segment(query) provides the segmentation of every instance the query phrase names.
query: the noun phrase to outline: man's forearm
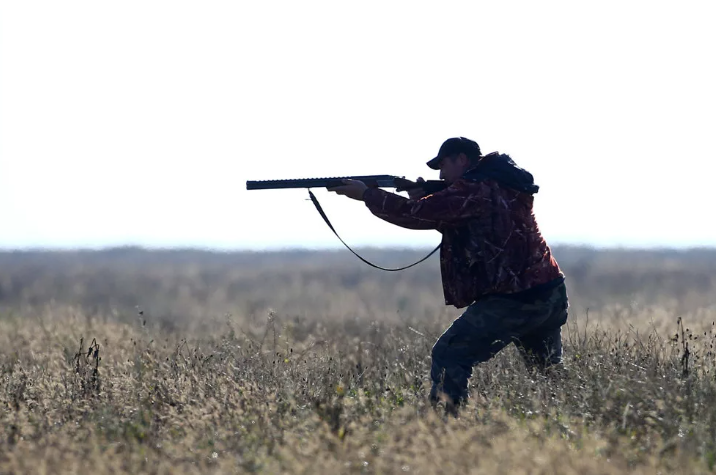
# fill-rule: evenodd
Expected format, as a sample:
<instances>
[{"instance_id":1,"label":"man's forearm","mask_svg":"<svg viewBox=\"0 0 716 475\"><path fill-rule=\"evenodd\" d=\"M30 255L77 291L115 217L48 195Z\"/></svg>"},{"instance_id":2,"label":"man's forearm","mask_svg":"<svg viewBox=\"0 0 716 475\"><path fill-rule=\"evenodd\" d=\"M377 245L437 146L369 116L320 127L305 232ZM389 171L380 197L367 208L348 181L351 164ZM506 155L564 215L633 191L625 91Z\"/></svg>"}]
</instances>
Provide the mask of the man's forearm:
<instances>
[{"instance_id":1,"label":"man's forearm","mask_svg":"<svg viewBox=\"0 0 716 475\"><path fill-rule=\"evenodd\" d=\"M434 220L430 220L419 217L413 216L405 210L410 208L409 200L399 195L377 188L369 188L363 193L362 198L368 209L376 216L390 223L404 228L420 230L431 229L437 229L438 222Z\"/></svg>"}]
</instances>

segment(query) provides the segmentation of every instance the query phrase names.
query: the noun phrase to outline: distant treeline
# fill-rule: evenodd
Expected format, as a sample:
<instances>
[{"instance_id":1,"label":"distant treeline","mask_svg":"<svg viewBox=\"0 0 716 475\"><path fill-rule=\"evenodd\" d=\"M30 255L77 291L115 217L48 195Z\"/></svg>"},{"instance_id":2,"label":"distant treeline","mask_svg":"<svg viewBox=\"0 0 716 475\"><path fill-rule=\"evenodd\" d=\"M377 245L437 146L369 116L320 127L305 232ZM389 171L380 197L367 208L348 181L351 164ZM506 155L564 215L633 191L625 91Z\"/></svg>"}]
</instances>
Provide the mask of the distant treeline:
<instances>
[{"instance_id":1,"label":"distant treeline","mask_svg":"<svg viewBox=\"0 0 716 475\"><path fill-rule=\"evenodd\" d=\"M270 310L302 318L351 318L357 315L378 318L433 318L437 315L454 316L456 310L444 307L437 254L423 263L402 272L388 273L368 267L345 249L325 251L294 250L263 252L227 252L192 249L149 250L135 247L124 247L100 250L46 251L0 251L0 313L23 307L43 307L59 303L97 312L113 311L129 315L138 308L167 321L215 317L228 314L254 318ZM716 283L716 249L660 250L598 249L586 247L554 246L553 252L567 276L571 299L576 313L613 307L658 306L675 314L715 307ZM431 249L388 249L366 248L359 251L367 258L383 266L399 266L411 263L423 257Z\"/></svg>"}]
</instances>

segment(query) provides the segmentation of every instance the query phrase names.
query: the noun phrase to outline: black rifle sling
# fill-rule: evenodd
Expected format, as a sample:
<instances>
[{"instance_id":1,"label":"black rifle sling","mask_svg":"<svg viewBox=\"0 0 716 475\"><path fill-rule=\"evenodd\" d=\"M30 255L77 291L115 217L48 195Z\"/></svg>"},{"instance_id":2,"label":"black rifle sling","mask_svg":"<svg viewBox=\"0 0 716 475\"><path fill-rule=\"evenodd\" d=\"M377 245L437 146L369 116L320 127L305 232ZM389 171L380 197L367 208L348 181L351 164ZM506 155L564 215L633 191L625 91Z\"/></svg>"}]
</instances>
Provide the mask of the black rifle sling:
<instances>
[{"instance_id":1,"label":"black rifle sling","mask_svg":"<svg viewBox=\"0 0 716 475\"><path fill-rule=\"evenodd\" d=\"M329 227L343 244L349 250L360 259L367 264L375 268L386 271L399 271L407 269L416 265L426 260L438 250L442 246L440 244L426 256L413 264L399 268L385 268L374 264L368 261L351 249L342 239L335 230L312 191L309 188L308 192L311 200L319 213Z\"/></svg>"}]
</instances>

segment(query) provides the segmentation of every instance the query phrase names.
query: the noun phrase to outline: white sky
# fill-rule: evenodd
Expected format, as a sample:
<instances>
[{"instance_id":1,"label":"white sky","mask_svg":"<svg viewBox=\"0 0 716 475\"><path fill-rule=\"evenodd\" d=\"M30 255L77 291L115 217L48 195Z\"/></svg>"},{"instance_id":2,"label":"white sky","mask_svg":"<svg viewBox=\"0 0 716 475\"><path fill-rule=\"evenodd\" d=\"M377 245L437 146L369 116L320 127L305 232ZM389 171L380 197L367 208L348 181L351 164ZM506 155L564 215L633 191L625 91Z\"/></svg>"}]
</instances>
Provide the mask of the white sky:
<instances>
[{"instance_id":1,"label":"white sky","mask_svg":"<svg viewBox=\"0 0 716 475\"><path fill-rule=\"evenodd\" d=\"M192 1L16 1L0 1L0 247L98 247L122 244L246 248L342 246L307 199L307 190L245 191L246 180L389 173L409 177L438 178L425 164L447 137L464 135L477 141L484 152L503 151L534 175L540 191L536 196L536 216L549 243L637 246L716 245L716 226L711 209L716 155L716 60L716 5L713 1L481 2ZM440 241L438 232L404 230L378 220L361 204L322 190L314 191L344 239L351 245L432 246Z\"/></svg>"}]
</instances>

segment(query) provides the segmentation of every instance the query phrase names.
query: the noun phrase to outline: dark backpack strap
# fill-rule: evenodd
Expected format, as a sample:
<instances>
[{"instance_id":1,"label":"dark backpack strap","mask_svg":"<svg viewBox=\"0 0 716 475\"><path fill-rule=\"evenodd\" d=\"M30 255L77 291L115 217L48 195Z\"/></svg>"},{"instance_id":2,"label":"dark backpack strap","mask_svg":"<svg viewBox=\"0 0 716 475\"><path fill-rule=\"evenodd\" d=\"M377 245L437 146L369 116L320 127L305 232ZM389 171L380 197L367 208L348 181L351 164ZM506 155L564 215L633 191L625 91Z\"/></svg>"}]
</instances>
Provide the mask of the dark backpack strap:
<instances>
[{"instance_id":1,"label":"dark backpack strap","mask_svg":"<svg viewBox=\"0 0 716 475\"><path fill-rule=\"evenodd\" d=\"M337 233L319 203L312 191L308 190L310 198L319 213L329 227L343 244L349 250L362 261L375 268L386 271L398 271L407 269L416 265L426 260L438 250L442 246L440 244L426 256L420 260L410 265L399 268L385 268L374 264L368 261L359 255L348 246Z\"/></svg>"}]
</instances>

